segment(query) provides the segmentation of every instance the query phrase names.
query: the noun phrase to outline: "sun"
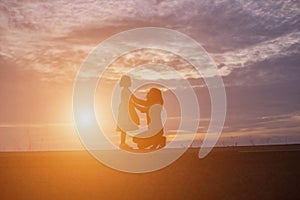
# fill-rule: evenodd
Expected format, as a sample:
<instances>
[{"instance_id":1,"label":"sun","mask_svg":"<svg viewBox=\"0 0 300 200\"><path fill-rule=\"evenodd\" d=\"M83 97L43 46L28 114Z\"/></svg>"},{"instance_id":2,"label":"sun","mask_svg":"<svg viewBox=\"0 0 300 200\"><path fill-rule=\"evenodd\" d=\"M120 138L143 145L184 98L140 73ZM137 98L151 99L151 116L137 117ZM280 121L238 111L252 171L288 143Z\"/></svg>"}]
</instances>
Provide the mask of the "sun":
<instances>
[{"instance_id":1,"label":"sun","mask_svg":"<svg viewBox=\"0 0 300 200\"><path fill-rule=\"evenodd\" d=\"M90 126L93 119L94 116L95 118L95 114L87 109L82 109L77 113L76 114L76 119L78 120L76 120L78 124L79 125L83 127L88 127Z\"/></svg>"}]
</instances>

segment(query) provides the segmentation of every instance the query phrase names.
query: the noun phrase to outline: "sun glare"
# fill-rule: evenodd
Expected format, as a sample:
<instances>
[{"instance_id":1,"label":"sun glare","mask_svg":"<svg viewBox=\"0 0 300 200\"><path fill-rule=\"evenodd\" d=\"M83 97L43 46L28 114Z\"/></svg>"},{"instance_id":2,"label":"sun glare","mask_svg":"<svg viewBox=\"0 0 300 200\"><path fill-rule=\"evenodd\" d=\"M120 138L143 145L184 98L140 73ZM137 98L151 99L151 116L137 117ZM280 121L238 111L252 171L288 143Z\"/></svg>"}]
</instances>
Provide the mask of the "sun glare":
<instances>
[{"instance_id":1,"label":"sun glare","mask_svg":"<svg viewBox=\"0 0 300 200\"><path fill-rule=\"evenodd\" d=\"M92 119L93 113L83 110L85 111L80 111L82 112L78 113L78 117L79 121L78 122L83 126L88 126L90 123Z\"/></svg>"}]
</instances>

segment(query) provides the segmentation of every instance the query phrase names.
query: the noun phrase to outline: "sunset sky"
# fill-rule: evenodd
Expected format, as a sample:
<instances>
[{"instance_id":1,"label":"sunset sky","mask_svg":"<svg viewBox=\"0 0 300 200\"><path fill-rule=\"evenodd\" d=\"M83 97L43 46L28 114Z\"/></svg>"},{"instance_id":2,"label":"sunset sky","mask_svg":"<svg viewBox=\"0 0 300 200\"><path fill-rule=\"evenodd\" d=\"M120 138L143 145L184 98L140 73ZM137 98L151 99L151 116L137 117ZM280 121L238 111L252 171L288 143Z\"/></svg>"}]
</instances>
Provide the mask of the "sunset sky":
<instances>
[{"instance_id":1,"label":"sunset sky","mask_svg":"<svg viewBox=\"0 0 300 200\"><path fill-rule=\"evenodd\" d=\"M218 144L221 146L240 145L300 143L300 67L300 2L295 0L260 1L250 0L221 0L209 1L195 0L173 1L137 1L129 0L123 1L69 0L40 1L30 0L0 0L0 151L19 150L58 150L81 149L80 142L75 132L72 115L72 99L73 87L77 72L88 54L102 41L119 32L139 27L161 27L177 30L193 38L203 46L216 63L224 82L227 96L227 114L225 126ZM177 59L175 68L183 74L191 82L198 97L201 110L201 121L199 127L199 139L206 130L210 115L210 104L207 89L201 77L187 73L190 66L174 56L166 53L157 54L147 51L142 59L161 59L170 64ZM107 75L109 80L118 80L120 67L130 65L129 59L142 57L137 53L123 57L123 65L116 63L113 67L113 73ZM169 74L163 69L158 69L148 73ZM167 78L176 85L180 85L180 81L171 76ZM200 139L194 142L194 146L198 146L202 143ZM116 140L120 136L114 133ZM177 90L184 92L179 86ZM137 76L137 81L141 81Z\"/></svg>"}]
</instances>

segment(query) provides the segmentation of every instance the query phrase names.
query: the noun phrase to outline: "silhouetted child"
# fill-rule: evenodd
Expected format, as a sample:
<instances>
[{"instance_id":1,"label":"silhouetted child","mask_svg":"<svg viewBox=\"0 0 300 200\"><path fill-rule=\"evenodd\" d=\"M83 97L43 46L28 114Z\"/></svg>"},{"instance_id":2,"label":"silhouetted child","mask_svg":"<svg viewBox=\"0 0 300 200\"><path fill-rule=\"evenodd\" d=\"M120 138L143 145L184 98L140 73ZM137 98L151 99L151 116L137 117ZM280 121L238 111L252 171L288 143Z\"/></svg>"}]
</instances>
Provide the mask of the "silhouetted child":
<instances>
[{"instance_id":1,"label":"silhouetted child","mask_svg":"<svg viewBox=\"0 0 300 200\"><path fill-rule=\"evenodd\" d=\"M131 149L131 147L130 146L126 144L126 132L129 131L137 130L138 129L138 125L140 124L138 115L137 114L132 100L133 96L129 88L131 87L131 79L129 76L125 75L121 78L119 85L123 88L121 92L121 102L119 106L118 114L118 118L117 131L121 131L121 139L120 148L125 149Z\"/></svg>"}]
</instances>

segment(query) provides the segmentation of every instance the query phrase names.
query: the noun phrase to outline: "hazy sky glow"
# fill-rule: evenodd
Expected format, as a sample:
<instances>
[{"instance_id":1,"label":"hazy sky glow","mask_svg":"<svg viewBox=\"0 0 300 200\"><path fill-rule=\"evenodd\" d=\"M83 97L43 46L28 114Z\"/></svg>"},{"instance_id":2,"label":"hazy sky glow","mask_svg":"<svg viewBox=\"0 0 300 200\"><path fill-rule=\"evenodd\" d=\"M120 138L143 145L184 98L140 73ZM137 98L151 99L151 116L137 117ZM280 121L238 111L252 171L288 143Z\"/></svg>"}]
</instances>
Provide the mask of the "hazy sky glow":
<instances>
[{"instance_id":1,"label":"hazy sky glow","mask_svg":"<svg viewBox=\"0 0 300 200\"><path fill-rule=\"evenodd\" d=\"M25 150L29 148L29 141L32 141L31 149L79 149L80 144L74 132L72 121L72 90L77 71L89 52L102 41L112 35L128 29L149 26L170 28L188 35L200 43L216 62L225 83L228 101L228 109L226 123L219 145L231 145L236 142L241 145L253 144L300 143L300 67L300 2L295 0L260 1L250 0L225 0L207 1L195 0L173 1L135 1L131 0L121 1L100 1L62 0L46 1L26 0L22 1L12 0L1 0L0 5L0 124L0 150ZM203 79L196 73L191 73L189 64L166 52L154 52L150 50L145 52L137 52L123 56L106 74L108 85L117 80L123 68L143 63L150 59L162 63L167 63L179 71L192 83L199 98L202 121L199 126L199 139L205 133L210 115L209 98ZM170 82L180 86L180 81L168 77ZM186 48L181 42L174 44L174 48ZM164 69L158 68L155 73L168 74ZM201 141L197 139L195 146L199 145ZM184 88L176 88L184 93ZM140 70L140 75L147 72ZM117 132L114 137L119 138Z\"/></svg>"}]
</instances>

